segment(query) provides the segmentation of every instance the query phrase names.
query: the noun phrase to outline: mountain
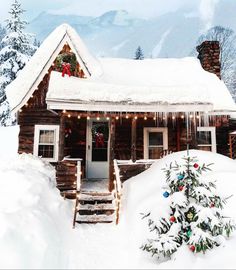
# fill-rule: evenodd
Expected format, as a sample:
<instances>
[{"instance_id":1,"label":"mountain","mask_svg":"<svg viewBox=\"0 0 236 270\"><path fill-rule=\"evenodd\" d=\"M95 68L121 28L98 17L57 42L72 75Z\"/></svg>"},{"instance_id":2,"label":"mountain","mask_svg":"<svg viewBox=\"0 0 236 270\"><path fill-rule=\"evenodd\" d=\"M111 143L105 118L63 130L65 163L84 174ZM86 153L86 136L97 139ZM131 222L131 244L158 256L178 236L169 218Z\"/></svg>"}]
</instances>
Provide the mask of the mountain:
<instances>
[{"instance_id":1,"label":"mountain","mask_svg":"<svg viewBox=\"0 0 236 270\"><path fill-rule=\"evenodd\" d=\"M57 15L43 12L29 24L28 31L36 33L38 39L42 40L57 26L65 22L69 24L77 30L79 34L93 54L102 57L122 57L133 58L136 49L139 45L143 50L145 57L181 57L188 56L195 47L196 41L200 35L204 25L198 13L192 10L181 9L174 12L165 14L156 18L148 19L143 19L134 17L124 10L112 10L96 18L92 17L69 15ZM215 15L213 19L213 25L220 25L231 28L236 31L236 16L234 16L234 10L236 10L236 0L229 0L227 1L219 1L215 9Z\"/></svg>"}]
</instances>

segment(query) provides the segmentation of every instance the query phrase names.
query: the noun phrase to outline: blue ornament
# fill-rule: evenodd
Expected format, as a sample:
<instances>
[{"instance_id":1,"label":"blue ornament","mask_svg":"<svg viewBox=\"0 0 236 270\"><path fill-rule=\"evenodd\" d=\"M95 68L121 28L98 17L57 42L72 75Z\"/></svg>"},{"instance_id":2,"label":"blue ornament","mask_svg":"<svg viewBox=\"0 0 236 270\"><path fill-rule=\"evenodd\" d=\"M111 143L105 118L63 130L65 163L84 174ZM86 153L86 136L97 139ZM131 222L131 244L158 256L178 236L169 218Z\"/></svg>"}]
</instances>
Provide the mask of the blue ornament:
<instances>
[{"instance_id":1,"label":"blue ornament","mask_svg":"<svg viewBox=\"0 0 236 270\"><path fill-rule=\"evenodd\" d=\"M167 198L168 198L170 194L168 193L170 192L165 191L163 194L164 197Z\"/></svg>"},{"instance_id":2,"label":"blue ornament","mask_svg":"<svg viewBox=\"0 0 236 270\"><path fill-rule=\"evenodd\" d=\"M183 180L184 179L184 175L183 174L179 174L178 176L178 180Z\"/></svg>"}]
</instances>

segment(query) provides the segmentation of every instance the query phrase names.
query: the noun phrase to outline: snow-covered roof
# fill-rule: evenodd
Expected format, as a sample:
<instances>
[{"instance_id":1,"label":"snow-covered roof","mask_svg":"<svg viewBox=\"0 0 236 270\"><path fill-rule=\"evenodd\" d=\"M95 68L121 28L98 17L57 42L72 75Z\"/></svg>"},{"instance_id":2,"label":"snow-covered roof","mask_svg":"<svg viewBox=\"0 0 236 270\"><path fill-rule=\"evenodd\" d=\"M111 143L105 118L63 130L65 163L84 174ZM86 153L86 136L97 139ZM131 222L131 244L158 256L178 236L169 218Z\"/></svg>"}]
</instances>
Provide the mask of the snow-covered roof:
<instances>
[{"instance_id":1,"label":"snow-covered roof","mask_svg":"<svg viewBox=\"0 0 236 270\"><path fill-rule=\"evenodd\" d=\"M66 24L62 24L62 25L56 28L45 40L30 60L26 65L23 70L19 72L16 79L6 88L6 92L9 103L12 111L16 111L22 107L28 100L40 83L57 56L62 49L65 44L68 43L73 52L76 54L77 59L81 66L84 72L87 77L94 76L98 76L102 73L101 67L99 63L88 51L86 47L81 39L77 33L73 28Z\"/></svg>"},{"instance_id":2,"label":"snow-covered roof","mask_svg":"<svg viewBox=\"0 0 236 270\"><path fill-rule=\"evenodd\" d=\"M143 60L119 59L107 59L103 58L99 59L102 67L103 72L101 76L94 78L83 79L72 77L62 77L60 73L56 72L52 72L47 97L47 104L50 109L63 109L119 111L199 111L203 110L212 111L236 111L236 106L225 84L215 75L204 70L203 69L198 59L191 57L180 59L147 59Z\"/></svg>"}]
</instances>

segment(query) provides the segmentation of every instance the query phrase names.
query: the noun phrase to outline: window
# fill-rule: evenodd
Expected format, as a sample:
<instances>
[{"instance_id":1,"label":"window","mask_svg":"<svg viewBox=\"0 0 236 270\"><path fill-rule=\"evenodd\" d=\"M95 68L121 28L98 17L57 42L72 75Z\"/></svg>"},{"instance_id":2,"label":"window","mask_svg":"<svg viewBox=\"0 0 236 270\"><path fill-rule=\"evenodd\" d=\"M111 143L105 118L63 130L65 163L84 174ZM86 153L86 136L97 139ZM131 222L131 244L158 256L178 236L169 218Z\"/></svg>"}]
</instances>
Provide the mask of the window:
<instances>
[{"instance_id":1,"label":"window","mask_svg":"<svg viewBox=\"0 0 236 270\"><path fill-rule=\"evenodd\" d=\"M163 150L167 150L168 148L168 129L166 128L144 128L144 158L147 159L159 159Z\"/></svg>"},{"instance_id":2,"label":"window","mask_svg":"<svg viewBox=\"0 0 236 270\"><path fill-rule=\"evenodd\" d=\"M34 155L39 156L49 161L54 162L58 161L58 153L59 133L59 126L53 125L37 125L35 126L34 145Z\"/></svg>"},{"instance_id":3,"label":"window","mask_svg":"<svg viewBox=\"0 0 236 270\"><path fill-rule=\"evenodd\" d=\"M200 150L216 152L216 136L215 127L197 127L197 139L198 149Z\"/></svg>"}]
</instances>

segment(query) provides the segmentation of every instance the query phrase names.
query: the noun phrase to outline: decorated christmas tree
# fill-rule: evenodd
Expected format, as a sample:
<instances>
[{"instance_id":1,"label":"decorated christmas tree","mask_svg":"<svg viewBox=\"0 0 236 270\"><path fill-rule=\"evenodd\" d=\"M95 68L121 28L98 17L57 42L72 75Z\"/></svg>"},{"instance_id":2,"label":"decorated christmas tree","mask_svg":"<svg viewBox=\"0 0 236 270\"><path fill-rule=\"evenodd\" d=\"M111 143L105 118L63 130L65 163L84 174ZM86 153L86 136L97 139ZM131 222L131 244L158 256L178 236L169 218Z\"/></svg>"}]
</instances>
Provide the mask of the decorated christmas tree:
<instances>
[{"instance_id":1,"label":"decorated christmas tree","mask_svg":"<svg viewBox=\"0 0 236 270\"><path fill-rule=\"evenodd\" d=\"M215 182L212 182L203 177L203 173L210 170L209 165L204 164L200 165L196 158L186 157L184 165L175 164L171 163L165 170L166 178L166 185L163 189L163 195L169 205L169 211L163 217L158 220L154 220L151 213L144 216L148 221L149 229L153 234L153 238L148 240L142 247L142 249L159 257L164 256L171 256L182 244L187 244L192 252L202 252L220 245L230 234L235 228L233 221L229 218L223 215L223 208L227 200L220 197L217 193Z\"/></svg>"}]
</instances>

